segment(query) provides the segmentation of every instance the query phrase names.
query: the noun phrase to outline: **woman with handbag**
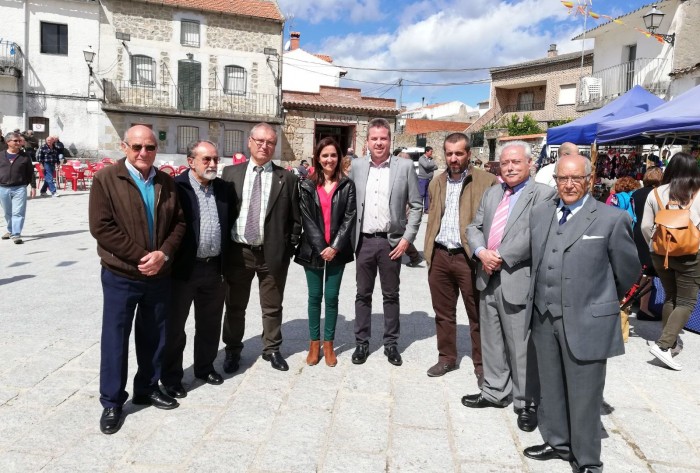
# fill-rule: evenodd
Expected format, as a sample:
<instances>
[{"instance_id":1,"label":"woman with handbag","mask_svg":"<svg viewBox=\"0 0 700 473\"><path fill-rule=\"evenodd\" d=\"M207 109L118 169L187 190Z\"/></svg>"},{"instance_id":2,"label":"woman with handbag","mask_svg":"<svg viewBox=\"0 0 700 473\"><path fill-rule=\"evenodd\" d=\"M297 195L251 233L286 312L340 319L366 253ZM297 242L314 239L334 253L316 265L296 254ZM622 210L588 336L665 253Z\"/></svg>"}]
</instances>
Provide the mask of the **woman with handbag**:
<instances>
[{"instance_id":1,"label":"woman with handbag","mask_svg":"<svg viewBox=\"0 0 700 473\"><path fill-rule=\"evenodd\" d=\"M355 184L343 174L341 163L342 155L340 147L334 139L328 137L321 140L316 147L313 158L314 173L307 179L300 181L300 203L303 231L300 244L294 260L305 268L308 290L308 309L310 345L307 361L307 365L316 365L320 358L320 326L321 302L325 295L325 319L323 349L323 355L328 366L335 366L337 361L333 346L338 309L338 297L344 269L347 263L353 260L353 252L351 240L356 215Z\"/></svg>"},{"instance_id":2,"label":"woman with handbag","mask_svg":"<svg viewBox=\"0 0 700 473\"><path fill-rule=\"evenodd\" d=\"M650 349L650 353L671 369L682 370L682 365L673 358L673 350L677 344L678 335L687 323L695 307L700 286L700 261L698 257L698 232L697 228L700 223L700 199L696 198L700 187L700 169L696 161L690 154L680 152L674 155L665 170L662 185L650 193L646 201L642 226L642 232L645 240L652 242L652 263L661 281L665 294L665 299L662 311L662 335ZM674 212L675 224L667 227L665 216L669 215L669 210ZM685 243L692 242L691 247L681 248L676 242ZM681 233L663 238L668 230ZM687 223L685 227L676 223L684 218Z\"/></svg>"}]
</instances>

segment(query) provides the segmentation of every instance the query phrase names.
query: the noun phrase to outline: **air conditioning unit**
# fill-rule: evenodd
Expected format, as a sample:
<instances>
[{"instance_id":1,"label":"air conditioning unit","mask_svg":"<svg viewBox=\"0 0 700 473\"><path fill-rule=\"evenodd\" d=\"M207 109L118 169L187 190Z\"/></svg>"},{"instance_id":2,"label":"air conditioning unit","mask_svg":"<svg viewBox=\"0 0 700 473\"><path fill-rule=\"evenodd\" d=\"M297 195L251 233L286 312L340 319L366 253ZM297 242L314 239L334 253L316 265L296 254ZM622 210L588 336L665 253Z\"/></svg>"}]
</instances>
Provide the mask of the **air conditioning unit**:
<instances>
[{"instance_id":1,"label":"air conditioning unit","mask_svg":"<svg viewBox=\"0 0 700 473\"><path fill-rule=\"evenodd\" d=\"M581 100L582 103L587 103L597 101L602 98L602 79L593 77L585 77L582 79Z\"/></svg>"}]
</instances>

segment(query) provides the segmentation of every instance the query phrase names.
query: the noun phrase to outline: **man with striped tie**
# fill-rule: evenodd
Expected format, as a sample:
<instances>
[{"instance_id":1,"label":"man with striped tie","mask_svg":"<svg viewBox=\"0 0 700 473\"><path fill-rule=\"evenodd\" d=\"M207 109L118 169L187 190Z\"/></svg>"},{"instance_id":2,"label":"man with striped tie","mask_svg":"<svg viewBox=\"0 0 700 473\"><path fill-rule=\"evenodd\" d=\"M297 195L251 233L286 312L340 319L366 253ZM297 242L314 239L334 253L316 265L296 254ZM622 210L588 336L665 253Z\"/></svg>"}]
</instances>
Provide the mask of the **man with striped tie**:
<instances>
[{"instance_id":1,"label":"man with striped tie","mask_svg":"<svg viewBox=\"0 0 700 473\"><path fill-rule=\"evenodd\" d=\"M484 374L484 382L480 393L463 397L462 402L466 407L475 408L493 407L502 408L510 404L511 398L518 417L518 425L521 430L532 431L537 427L536 401L538 392L536 365L527 366L530 332L526 306L530 282L530 269L531 265L529 220L533 205L554 198L555 190L547 185L535 182L529 175L532 153L530 145L522 141L512 141L497 150L500 164L500 185L487 190L482 200L475 219L467 228L467 239L479 262L476 285L480 292L480 321Z\"/></svg>"},{"instance_id":2,"label":"man with striped tie","mask_svg":"<svg viewBox=\"0 0 700 473\"><path fill-rule=\"evenodd\" d=\"M447 171L434 178L429 185L430 206L424 246L424 254L428 268L428 280L435 317L439 361L426 372L431 377L438 377L457 369L457 304L460 291L469 320L472 360L477 381L480 386L483 376L479 329L478 292L475 286L476 262L470 257L473 253L467 242L466 227L474 218L482 196L487 189L497 183L495 175L472 167L470 161L470 146L468 137L462 133L453 133L446 137L443 145Z\"/></svg>"}]
</instances>

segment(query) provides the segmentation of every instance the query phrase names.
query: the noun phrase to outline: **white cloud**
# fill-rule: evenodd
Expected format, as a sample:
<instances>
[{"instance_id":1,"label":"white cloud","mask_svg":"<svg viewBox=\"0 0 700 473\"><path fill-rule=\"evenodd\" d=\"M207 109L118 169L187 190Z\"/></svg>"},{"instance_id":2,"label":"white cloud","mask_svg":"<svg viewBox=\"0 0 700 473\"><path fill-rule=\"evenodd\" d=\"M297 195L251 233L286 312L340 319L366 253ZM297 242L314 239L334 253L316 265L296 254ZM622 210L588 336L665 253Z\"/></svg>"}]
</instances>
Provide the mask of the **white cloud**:
<instances>
[{"instance_id":1,"label":"white cloud","mask_svg":"<svg viewBox=\"0 0 700 473\"><path fill-rule=\"evenodd\" d=\"M385 18L380 8L381 0L279 0L278 3L283 14L289 19L300 18L313 24L317 24L323 21L333 21L341 19L348 19L354 23L358 23L366 21L375 21Z\"/></svg>"}]
</instances>

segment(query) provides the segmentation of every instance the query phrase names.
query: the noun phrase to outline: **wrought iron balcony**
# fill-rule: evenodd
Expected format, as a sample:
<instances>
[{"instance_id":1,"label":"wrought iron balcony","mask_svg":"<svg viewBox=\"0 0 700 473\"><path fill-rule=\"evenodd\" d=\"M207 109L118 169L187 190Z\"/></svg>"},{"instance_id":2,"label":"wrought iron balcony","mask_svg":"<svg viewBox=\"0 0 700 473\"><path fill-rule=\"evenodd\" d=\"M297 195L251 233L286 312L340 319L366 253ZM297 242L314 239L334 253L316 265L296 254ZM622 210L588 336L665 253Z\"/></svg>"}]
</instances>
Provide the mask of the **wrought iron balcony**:
<instances>
[{"instance_id":1,"label":"wrought iron balcony","mask_svg":"<svg viewBox=\"0 0 700 473\"><path fill-rule=\"evenodd\" d=\"M232 94L220 89L182 87L170 84L140 85L128 80L115 81L104 79L103 84L103 109L110 111L128 111L140 113L209 118L208 117L243 119L247 121L281 119L281 112L278 96L274 94Z\"/></svg>"},{"instance_id":2,"label":"wrought iron balcony","mask_svg":"<svg viewBox=\"0 0 700 473\"><path fill-rule=\"evenodd\" d=\"M524 103L509 105L505 106L501 108L502 113L527 112L541 110L545 109L545 102L529 103Z\"/></svg>"},{"instance_id":3,"label":"wrought iron balcony","mask_svg":"<svg viewBox=\"0 0 700 473\"><path fill-rule=\"evenodd\" d=\"M21 77L23 66L23 57L20 48L16 43L9 41L0 41L0 75L5 76Z\"/></svg>"},{"instance_id":4,"label":"wrought iron balcony","mask_svg":"<svg viewBox=\"0 0 700 473\"><path fill-rule=\"evenodd\" d=\"M662 58L642 58L603 69L581 79L577 107L583 109L598 108L628 91L635 85L639 85L659 96L665 95L669 87L668 72L665 67L668 60Z\"/></svg>"}]
</instances>

